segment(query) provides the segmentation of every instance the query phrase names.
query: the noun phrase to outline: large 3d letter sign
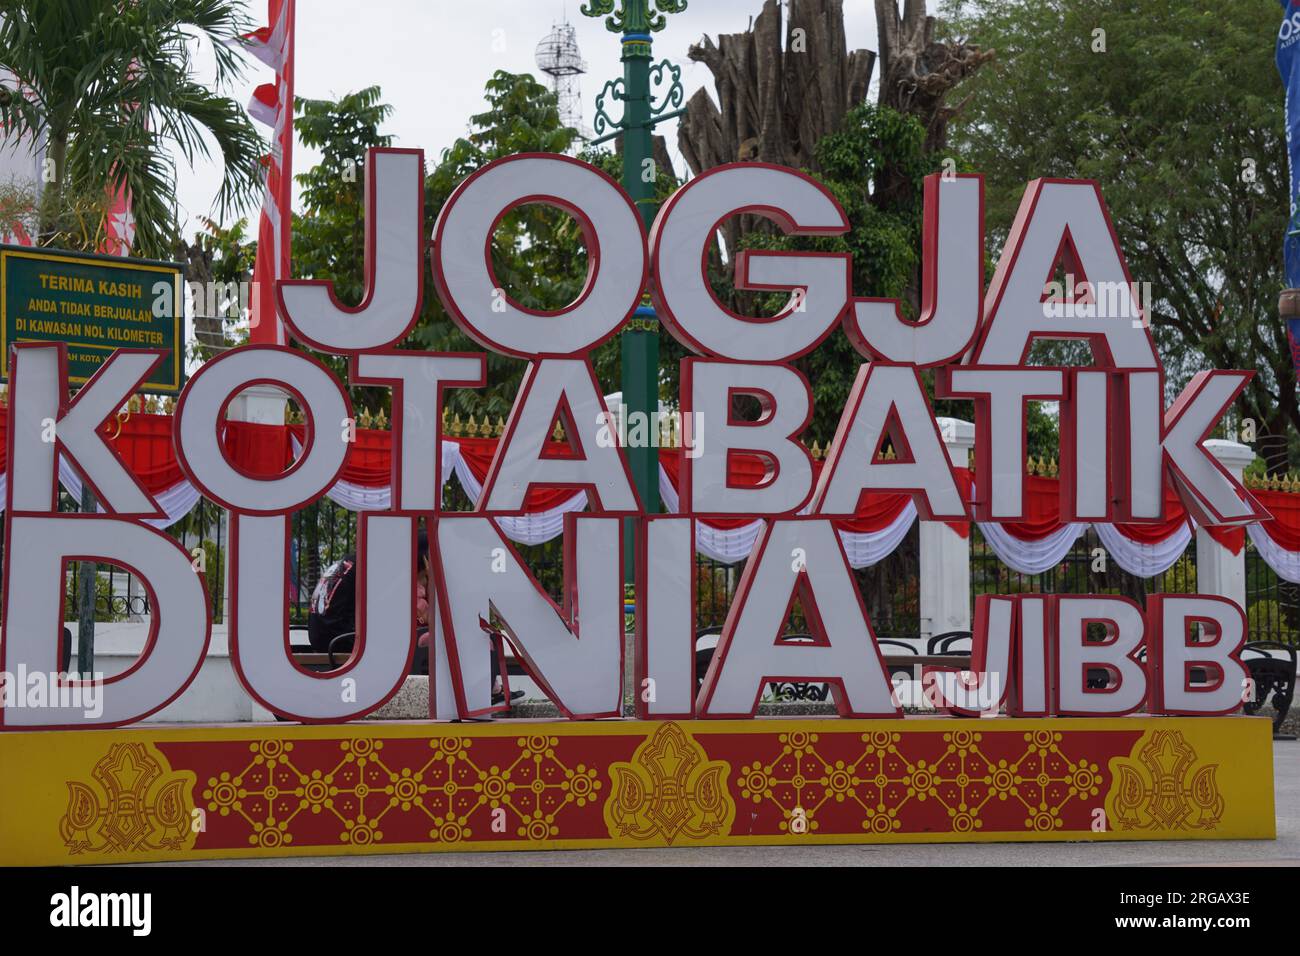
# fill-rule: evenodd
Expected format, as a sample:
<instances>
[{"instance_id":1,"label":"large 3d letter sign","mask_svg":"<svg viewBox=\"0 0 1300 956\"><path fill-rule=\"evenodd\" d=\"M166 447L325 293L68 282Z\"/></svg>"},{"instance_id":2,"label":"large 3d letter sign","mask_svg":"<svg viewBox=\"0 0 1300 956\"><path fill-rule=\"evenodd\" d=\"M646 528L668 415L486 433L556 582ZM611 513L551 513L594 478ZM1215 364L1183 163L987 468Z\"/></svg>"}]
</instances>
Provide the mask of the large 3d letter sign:
<instances>
[{"instance_id":1,"label":"large 3d letter sign","mask_svg":"<svg viewBox=\"0 0 1300 956\"><path fill-rule=\"evenodd\" d=\"M715 296L704 266L718 224L738 214L765 216L790 236L840 236L850 224L829 191L804 174L760 164L727 165L692 180L665 203L647 236L632 200L600 170L565 156L521 155L494 162L459 185L432 226L424 223L422 153L375 149L369 158L364 302L348 309L325 281L282 282L277 297L285 325L306 350L347 359L350 384L391 388L394 412L391 501L359 519L356 643L350 658L335 671L309 672L295 664L287 643L291 516L332 489L349 458L351 406L343 383L310 351L274 346L239 347L202 366L186 385L174 418L174 453L194 488L230 513L229 646L234 671L251 697L288 721L343 723L375 711L401 687L417 645L416 580L429 567L431 716L469 718L505 708L493 704L485 619L500 621L522 666L568 719L619 717L627 693L645 720L752 717L770 681L823 682L843 718L902 718L902 711L837 530L871 494L906 494L926 521L1018 521L1027 517L1025 406L1030 399L1061 402L1062 507L1066 520L1161 522L1169 486L1201 525L1249 524L1269 515L1203 445L1251 373L1205 370L1166 408L1163 367L1134 303L1099 297L1090 310L1068 309L1044 291L1061 260L1095 289L1132 285L1099 188L1089 182L1031 182L988 291L984 287L983 179L972 175L926 180L921 315L911 322L896 301L855 296L848 254L751 251L734 256L737 288L788 292L789 303L770 318L734 313ZM57 672L66 567L87 558L128 568L150 593L151 629L138 663L104 683L102 708L0 708L2 729L113 727L141 721L181 696L205 660L212 628L206 587L190 556L152 525L164 512L118 456L102 429L161 359L162 352L121 349L73 396L61 343L15 345L8 411L2 671ZM1156 594L1143 606L1114 595L1027 595L978 601L971 671L932 668L922 680L938 709L967 717L1004 708L1010 716L1224 715L1239 708L1249 678L1239 655L1247 633L1243 609L1220 597ZM679 514L646 514L622 448L601 437L610 420L590 354L624 325L649 289L665 328L691 355L682 362L680 408L697 426L681 452ZM529 362L473 513L442 509L439 423L445 390L485 385L486 356L398 350L433 289L455 323L482 348ZM590 271L576 300L553 313L525 309L500 288L488 253L500 218L523 203L548 204L574 217L587 244ZM696 519L764 519L708 670L696 684L694 629ZM297 462L281 475L252 474L232 461L223 433L227 410L239 392L262 383L290 393L307 418ZM584 491L588 512L566 518L562 607L549 599L499 525L523 514L531 490L558 487ZM821 470L799 440L813 413L813 391L794 361L841 333L863 358ZM975 486L949 464L920 373L933 368L939 396L972 402L976 423ZM635 687L624 687L623 543L629 517L636 537ZM1080 338L1091 346L1092 366L1054 369L1026 364L1034 340ZM102 507L98 514L62 514L55 507L61 463L89 483ZM790 643L782 630L797 600L813 639ZM736 461L758 466L759 480L736 483ZM560 421L570 448L560 455L548 440ZM756 418L736 415L738 396L761 409ZM416 553L423 524L431 553Z\"/></svg>"}]
</instances>

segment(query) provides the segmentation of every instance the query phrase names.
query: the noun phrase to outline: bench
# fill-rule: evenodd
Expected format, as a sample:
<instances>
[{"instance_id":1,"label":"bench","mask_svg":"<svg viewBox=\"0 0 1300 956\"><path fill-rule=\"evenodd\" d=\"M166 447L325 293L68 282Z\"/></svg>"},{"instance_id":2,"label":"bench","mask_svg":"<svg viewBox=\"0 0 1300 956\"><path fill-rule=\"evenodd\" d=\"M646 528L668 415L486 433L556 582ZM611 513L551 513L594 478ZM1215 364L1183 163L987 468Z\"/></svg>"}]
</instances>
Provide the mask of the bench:
<instances>
[{"instance_id":1,"label":"bench","mask_svg":"<svg viewBox=\"0 0 1300 956\"><path fill-rule=\"evenodd\" d=\"M1271 695L1274 712L1273 722L1274 740L1295 740L1295 735L1281 735L1280 729L1289 711L1293 698L1297 673L1297 651L1294 646L1268 641L1246 643L1242 653L1242 659L1250 673L1254 684L1252 692L1243 703L1243 709L1246 714L1253 715L1259 711Z\"/></svg>"},{"instance_id":2,"label":"bench","mask_svg":"<svg viewBox=\"0 0 1300 956\"><path fill-rule=\"evenodd\" d=\"M877 642L883 652L882 656L892 678L920 679L919 667L925 665L969 668L971 661L969 646L964 650L950 649L964 639L969 641L971 632L950 632L927 639L880 638ZM770 692L779 699L790 702L826 702L831 688L826 683L798 681L771 681L768 686ZM696 669L697 685L702 683L720 638L722 627L715 626L696 632ZM792 634L783 636L782 641L792 643L812 643L815 639L809 634Z\"/></svg>"}]
</instances>

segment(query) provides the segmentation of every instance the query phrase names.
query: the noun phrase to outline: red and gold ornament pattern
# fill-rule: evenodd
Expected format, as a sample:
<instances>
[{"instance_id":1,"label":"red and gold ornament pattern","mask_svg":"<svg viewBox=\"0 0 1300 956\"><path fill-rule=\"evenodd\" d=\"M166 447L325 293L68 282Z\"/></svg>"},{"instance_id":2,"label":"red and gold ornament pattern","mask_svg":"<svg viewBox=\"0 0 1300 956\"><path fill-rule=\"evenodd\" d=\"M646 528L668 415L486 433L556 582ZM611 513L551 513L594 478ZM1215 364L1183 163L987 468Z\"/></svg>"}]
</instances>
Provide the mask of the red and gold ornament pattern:
<instances>
[{"instance_id":1,"label":"red and gold ornament pattern","mask_svg":"<svg viewBox=\"0 0 1300 956\"><path fill-rule=\"evenodd\" d=\"M1242 833L1242 805L1229 797L1261 788L1226 757L1238 736L1261 748L1268 747L1267 727L1242 718L1089 721L927 718L904 721L817 720L351 725L336 727L150 728L86 735L85 769L50 782L66 800L46 837L66 862L223 856L571 847L724 845L729 843L868 842L1185 837Z\"/></svg>"}]
</instances>

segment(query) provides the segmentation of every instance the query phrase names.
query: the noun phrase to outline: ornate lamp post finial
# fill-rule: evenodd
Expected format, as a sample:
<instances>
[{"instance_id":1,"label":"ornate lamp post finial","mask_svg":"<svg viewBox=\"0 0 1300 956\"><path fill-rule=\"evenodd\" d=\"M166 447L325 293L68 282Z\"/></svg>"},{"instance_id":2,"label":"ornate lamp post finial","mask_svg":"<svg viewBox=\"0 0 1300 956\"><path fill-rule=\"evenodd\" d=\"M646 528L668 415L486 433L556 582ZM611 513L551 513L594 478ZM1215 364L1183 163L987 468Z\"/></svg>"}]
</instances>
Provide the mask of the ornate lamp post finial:
<instances>
[{"instance_id":1,"label":"ornate lamp post finial","mask_svg":"<svg viewBox=\"0 0 1300 956\"><path fill-rule=\"evenodd\" d=\"M688 0L589 0L579 9L583 15L594 18L606 17L606 26L611 32L629 34L659 32L666 26L666 15L684 12L688 5Z\"/></svg>"}]
</instances>

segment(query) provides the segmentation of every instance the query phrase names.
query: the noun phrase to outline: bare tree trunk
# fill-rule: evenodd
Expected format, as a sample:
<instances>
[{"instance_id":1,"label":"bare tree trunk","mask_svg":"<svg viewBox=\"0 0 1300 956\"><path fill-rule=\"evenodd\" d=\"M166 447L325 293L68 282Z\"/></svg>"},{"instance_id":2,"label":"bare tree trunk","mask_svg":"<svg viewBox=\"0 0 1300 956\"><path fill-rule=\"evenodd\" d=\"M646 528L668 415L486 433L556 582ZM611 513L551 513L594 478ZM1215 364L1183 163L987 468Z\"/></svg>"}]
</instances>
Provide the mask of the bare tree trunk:
<instances>
[{"instance_id":1,"label":"bare tree trunk","mask_svg":"<svg viewBox=\"0 0 1300 956\"><path fill-rule=\"evenodd\" d=\"M194 312L194 340L201 358L206 361L219 355L231 346L226 337L226 323L232 315L231 309L238 311L244 304L241 292L242 284L252 280L247 272L228 281L224 279L219 281L214 273L214 262L217 246L204 233L197 233L192 244L182 239L177 240L173 253L175 260L186 263L186 280L195 289Z\"/></svg>"},{"instance_id":2,"label":"bare tree trunk","mask_svg":"<svg viewBox=\"0 0 1300 956\"><path fill-rule=\"evenodd\" d=\"M652 135L652 156L656 169L667 172L674 176L676 175L664 136L660 135ZM623 150L623 136L621 132L613 141L616 155L621 157Z\"/></svg>"},{"instance_id":3,"label":"bare tree trunk","mask_svg":"<svg viewBox=\"0 0 1300 956\"><path fill-rule=\"evenodd\" d=\"M951 107L945 101L951 90L994 56L994 51L985 51L964 41L935 42L936 18L928 15L925 0L904 0L901 14L898 0L875 0L881 64L879 91L879 105L916 118L925 130L924 150L931 154L938 154L946 147L948 122L966 105L969 96ZM895 207L910 200L915 189L910 173L885 166L877 176L872 201L877 208ZM919 278L917 274L905 295L915 309L919 306Z\"/></svg>"},{"instance_id":4,"label":"bare tree trunk","mask_svg":"<svg viewBox=\"0 0 1300 956\"><path fill-rule=\"evenodd\" d=\"M64 182L67 154L69 146L67 132L50 133L48 148L48 155L53 164L53 179L45 185L38 216L38 244L43 246L54 244L59 234L66 190Z\"/></svg>"},{"instance_id":5,"label":"bare tree trunk","mask_svg":"<svg viewBox=\"0 0 1300 956\"><path fill-rule=\"evenodd\" d=\"M900 112L917 117L926 129L926 151L936 152L945 147L948 122L965 106L966 99L951 107L945 103L951 90L996 54L965 42L935 42L936 18L927 15L925 0L905 0L900 14L898 0L875 0L881 59L879 102Z\"/></svg>"},{"instance_id":6,"label":"bare tree trunk","mask_svg":"<svg viewBox=\"0 0 1300 956\"><path fill-rule=\"evenodd\" d=\"M877 56L868 50L848 51L844 27L843 0L788 0L788 22L784 22L779 0L767 0L746 32L719 35L716 44L707 36L690 48L689 57L708 66L719 97L716 103L705 89L698 90L688 102L688 113L679 126L679 147L693 175L730 162L758 161L819 172L815 149L821 138L840 129L849 110L865 102ZM881 53L880 104L918 119L926 132L925 149L935 153L945 146L948 123L965 104L946 105L949 92L994 55L965 42L935 42L936 19L927 15L925 0L875 0ZM872 202L882 209L908 200L914 187L909 172L887 168L876 173ZM772 223L755 216L734 217L722 226L722 238L729 255L743 233L774 230ZM743 305L744 295L737 293L733 306Z\"/></svg>"},{"instance_id":7,"label":"bare tree trunk","mask_svg":"<svg viewBox=\"0 0 1300 956\"><path fill-rule=\"evenodd\" d=\"M865 100L876 56L867 50L847 51L842 0L789 0L789 22L783 25L781 3L765 0L762 10L746 32L719 35L717 45L707 36L690 48L689 57L708 66L717 87L718 104L702 89L688 101L688 114L679 127L679 146L693 175L723 163L753 160L816 171L815 145L823 136L838 129L846 112Z\"/></svg>"},{"instance_id":8,"label":"bare tree trunk","mask_svg":"<svg viewBox=\"0 0 1300 956\"><path fill-rule=\"evenodd\" d=\"M847 111L865 101L876 57L868 50L847 51L842 0L789 0L789 21L783 25L782 6L777 0L765 0L762 10L746 32L720 35L716 44L707 36L689 49L688 57L707 66L714 78L718 103L702 88L688 100L688 113L679 126L679 147L693 176L716 166L739 161L754 161L818 171L815 148L820 138L839 129ZM729 221L722 230L729 255L741 233L769 226L754 217L743 217Z\"/></svg>"},{"instance_id":9,"label":"bare tree trunk","mask_svg":"<svg viewBox=\"0 0 1300 956\"><path fill-rule=\"evenodd\" d=\"M186 281L204 290L210 289L213 279L212 264L213 254L211 249L206 248L201 236L196 236L194 244L188 244L182 239L178 239L173 253L177 261L186 263ZM207 315L207 294L196 297L193 319L196 344L206 353L209 348L223 344L223 324L220 317Z\"/></svg>"}]
</instances>

